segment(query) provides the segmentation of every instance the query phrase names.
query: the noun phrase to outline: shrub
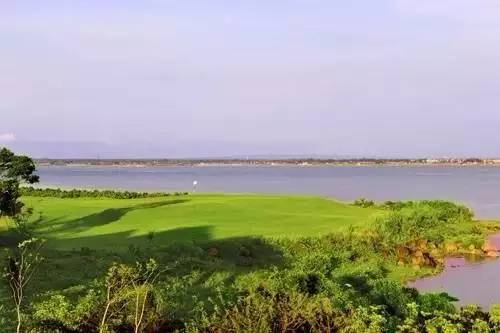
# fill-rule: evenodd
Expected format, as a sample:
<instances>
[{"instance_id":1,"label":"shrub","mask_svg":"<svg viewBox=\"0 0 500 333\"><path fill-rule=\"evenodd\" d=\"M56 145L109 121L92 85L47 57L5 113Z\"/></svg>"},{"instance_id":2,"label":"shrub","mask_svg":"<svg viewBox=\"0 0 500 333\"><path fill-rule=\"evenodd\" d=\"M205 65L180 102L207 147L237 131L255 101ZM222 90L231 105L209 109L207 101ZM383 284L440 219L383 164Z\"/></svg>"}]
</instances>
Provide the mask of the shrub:
<instances>
[{"instance_id":1,"label":"shrub","mask_svg":"<svg viewBox=\"0 0 500 333\"><path fill-rule=\"evenodd\" d=\"M316 295L320 291L322 282L321 280L321 276L319 274L315 273L309 273L309 274L302 276L301 275L298 279L299 291L306 294L312 295Z\"/></svg>"},{"instance_id":2,"label":"shrub","mask_svg":"<svg viewBox=\"0 0 500 333\"><path fill-rule=\"evenodd\" d=\"M353 203L354 206L356 206L364 208L368 208L373 207L375 206L375 202L371 200L368 200L364 198L358 198L360 199L356 199Z\"/></svg>"},{"instance_id":3,"label":"shrub","mask_svg":"<svg viewBox=\"0 0 500 333\"><path fill-rule=\"evenodd\" d=\"M495 331L499 331L500 329L500 305L498 304L496 304L492 306L490 312L490 322L491 324L493 329L495 329Z\"/></svg>"},{"instance_id":4,"label":"shrub","mask_svg":"<svg viewBox=\"0 0 500 333\"><path fill-rule=\"evenodd\" d=\"M406 244L415 240L424 239L437 243L443 242L445 236L455 231L457 227L467 222L471 222L473 214L469 209L463 206L444 201L434 200L436 201L422 201L416 202L410 201L406 202L392 203L384 207L390 207L390 212L378 218L376 222L378 234L390 245ZM470 238L470 242L475 244L481 242L476 238Z\"/></svg>"},{"instance_id":5,"label":"shrub","mask_svg":"<svg viewBox=\"0 0 500 333\"><path fill-rule=\"evenodd\" d=\"M377 219L377 230L380 236L386 240L390 245L405 244L413 240L425 238L425 239L434 238L432 231L438 226L440 222L436 215L429 209L405 209L388 213L388 214ZM440 238L438 241L443 241ZM432 239L434 242L436 239Z\"/></svg>"},{"instance_id":6,"label":"shrub","mask_svg":"<svg viewBox=\"0 0 500 333\"><path fill-rule=\"evenodd\" d=\"M47 188L21 187L21 194L25 196L40 197L70 198L101 198L124 199L129 199L152 198L170 196L172 195L177 196L188 195L188 192L176 192L172 194L161 192L134 192L126 191L104 190L87 190L79 189L67 190Z\"/></svg>"},{"instance_id":7,"label":"shrub","mask_svg":"<svg viewBox=\"0 0 500 333\"><path fill-rule=\"evenodd\" d=\"M411 293L399 283L385 279L375 280L371 291L370 296L374 304L383 306L384 310L392 316L396 316L402 318L404 318L406 314L407 306L411 301Z\"/></svg>"},{"instance_id":8,"label":"shrub","mask_svg":"<svg viewBox=\"0 0 500 333\"><path fill-rule=\"evenodd\" d=\"M432 210L436 216L440 221L455 222L471 221L474 215L472 211L466 206L443 200L424 200L420 201L387 201L380 207L394 211L400 211L404 209L410 209L415 210L428 208Z\"/></svg>"},{"instance_id":9,"label":"shrub","mask_svg":"<svg viewBox=\"0 0 500 333\"><path fill-rule=\"evenodd\" d=\"M431 313L436 311L444 313L455 313L456 309L452 302L457 301L457 299L450 296L446 293L427 293L418 296L417 301L422 311L425 312Z\"/></svg>"}]
</instances>

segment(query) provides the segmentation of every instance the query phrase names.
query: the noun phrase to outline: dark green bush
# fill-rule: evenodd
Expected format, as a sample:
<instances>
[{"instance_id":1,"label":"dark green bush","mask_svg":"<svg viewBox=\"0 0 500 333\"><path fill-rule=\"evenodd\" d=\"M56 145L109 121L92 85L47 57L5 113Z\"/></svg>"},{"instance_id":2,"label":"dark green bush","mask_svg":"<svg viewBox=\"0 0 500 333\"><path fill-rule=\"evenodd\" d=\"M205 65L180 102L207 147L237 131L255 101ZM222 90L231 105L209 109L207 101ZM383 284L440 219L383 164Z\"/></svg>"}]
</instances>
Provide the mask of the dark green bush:
<instances>
[{"instance_id":1,"label":"dark green bush","mask_svg":"<svg viewBox=\"0 0 500 333\"><path fill-rule=\"evenodd\" d=\"M458 301L457 299L451 296L446 293L428 293L426 294L418 295L417 302L423 312L431 313L437 311L444 313L455 313L456 309L452 302Z\"/></svg>"},{"instance_id":2,"label":"dark green bush","mask_svg":"<svg viewBox=\"0 0 500 333\"><path fill-rule=\"evenodd\" d=\"M310 295L315 295L319 293L322 285L321 276L318 274L314 273L310 273L303 276L300 276L298 279L299 290L303 293Z\"/></svg>"},{"instance_id":3,"label":"dark green bush","mask_svg":"<svg viewBox=\"0 0 500 333\"><path fill-rule=\"evenodd\" d=\"M91 190L77 189L67 190L47 188L21 187L21 194L25 196L40 197L70 198L101 198L124 199L129 199L152 198L169 196L173 195L175 196L188 195L188 192L176 192L172 194L171 193L157 192L134 192L126 191L104 190Z\"/></svg>"},{"instance_id":4,"label":"dark green bush","mask_svg":"<svg viewBox=\"0 0 500 333\"><path fill-rule=\"evenodd\" d=\"M407 313L407 304L411 302L412 293L406 288L397 282L385 279L380 279L372 282L372 289L370 293L370 297L373 303L377 305L383 306L385 311L392 316L396 316L403 319Z\"/></svg>"},{"instance_id":5,"label":"dark green bush","mask_svg":"<svg viewBox=\"0 0 500 333\"><path fill-rule=\"evenodd\" d=\"M354 206L356 206L364 208L368 208L373 207L375 206L375 202L371 200L368 200L364 198L358 198L360 199L356 199L353 203Z\"/></svg>"}]
</instances>

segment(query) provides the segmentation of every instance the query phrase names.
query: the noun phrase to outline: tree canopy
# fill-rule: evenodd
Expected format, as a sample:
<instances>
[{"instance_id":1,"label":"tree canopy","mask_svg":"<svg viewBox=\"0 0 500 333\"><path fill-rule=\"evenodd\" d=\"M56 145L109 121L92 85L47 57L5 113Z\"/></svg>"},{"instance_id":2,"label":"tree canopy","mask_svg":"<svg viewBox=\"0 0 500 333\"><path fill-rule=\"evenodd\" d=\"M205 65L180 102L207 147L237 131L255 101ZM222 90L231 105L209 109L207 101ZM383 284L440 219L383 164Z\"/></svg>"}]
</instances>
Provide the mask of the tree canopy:
<instances>
[{"instance_id":1,"label":"tree canopy","mask_svg":"<svg viewBox=\"0 0 500 333\"><path fill-rule=\"evenodd\" d=\"M0 151L0 215L5 215L12 216L17 214L22 208L22 204L19 200L21 194L19 188L22 183L33 184L39 182L39 177L36 173L36 166L33 160L27 156L13 154L15 153L6 148L2 148Z\"/></svg>"}]
</instances>

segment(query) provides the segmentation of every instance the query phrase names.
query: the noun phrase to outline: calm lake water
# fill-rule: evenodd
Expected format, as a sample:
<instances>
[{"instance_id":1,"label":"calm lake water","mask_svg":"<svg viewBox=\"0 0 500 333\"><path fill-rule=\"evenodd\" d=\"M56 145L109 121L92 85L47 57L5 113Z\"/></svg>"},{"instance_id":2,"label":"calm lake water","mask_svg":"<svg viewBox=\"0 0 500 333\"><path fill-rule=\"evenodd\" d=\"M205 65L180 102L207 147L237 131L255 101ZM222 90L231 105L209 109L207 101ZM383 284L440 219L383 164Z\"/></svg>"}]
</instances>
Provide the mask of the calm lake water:
<instances>
[{"instance_id":1,"label":"calm lake water","mask_svg":"<svg viewBox=\"0 0 500 333\"><path fill-rule=\"evenodd\" d=\"M459 299L458 305L474 304L478 304L485 310L489 310L492 304L500 304L500 288L495 287L500 275L500 259L488 259L476 262L472 261L467 261L461 257L456 259L449 259L444 271L440 275L423 278L409 284L422 292L445 292Z\"/></svg>"},{"instance_id":2,"label":"calm lake water","mask_svg":"<svg viewBox=\"0 0 500 333\"><path fill-rule=\"evenodd\" d=\"M426 167L422 166L416 167L311 167L289 166L262 167L254 166L205 166L201 167L162 167L140 168L114 167L39 167L42 185L58 186L65 188L112 188L138 190L191 191L194 179L199 182L197 190L201 192L246 192L323 195L349 201L362 197L378 200L419 199L439 198L462 202L474 209L476 216L483 218L500 218L500 167Z\"/></svg>"}]
</instances>

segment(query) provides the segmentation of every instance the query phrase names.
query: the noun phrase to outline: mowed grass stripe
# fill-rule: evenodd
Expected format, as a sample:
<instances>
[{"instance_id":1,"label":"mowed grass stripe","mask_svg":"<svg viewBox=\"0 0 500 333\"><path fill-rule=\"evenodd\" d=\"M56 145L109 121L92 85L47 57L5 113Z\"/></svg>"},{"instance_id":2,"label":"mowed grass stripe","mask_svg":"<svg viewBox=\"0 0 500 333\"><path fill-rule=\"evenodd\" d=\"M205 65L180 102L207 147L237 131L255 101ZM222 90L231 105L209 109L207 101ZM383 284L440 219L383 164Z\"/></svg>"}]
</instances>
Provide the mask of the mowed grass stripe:
<instances>
[{"instance_id":1,"label":"mowed grass stripe","mask_svg":"<svg viewBox=\"0 0 500 333\"><path fill-rule=\"evenodd\" d=\"M198 194L181 197L121 200L113 199L68 199L27 197L22 199L27 205L33 207L43 217L36 229L39 236L48 239L48 246L64 249L87 247L94 248L125 248L132 244L142 246L152 242L157 245L188 241L207 241L217 239L254 236L273 237L291 237L314 236L340 230L354 225L359 226L368 223L378 211L371 209L364 209L324 198L299 196L239 195L208 195ZM155 233L153 237L148 237L151 233Z\"/></svg>"}]
</instances>

